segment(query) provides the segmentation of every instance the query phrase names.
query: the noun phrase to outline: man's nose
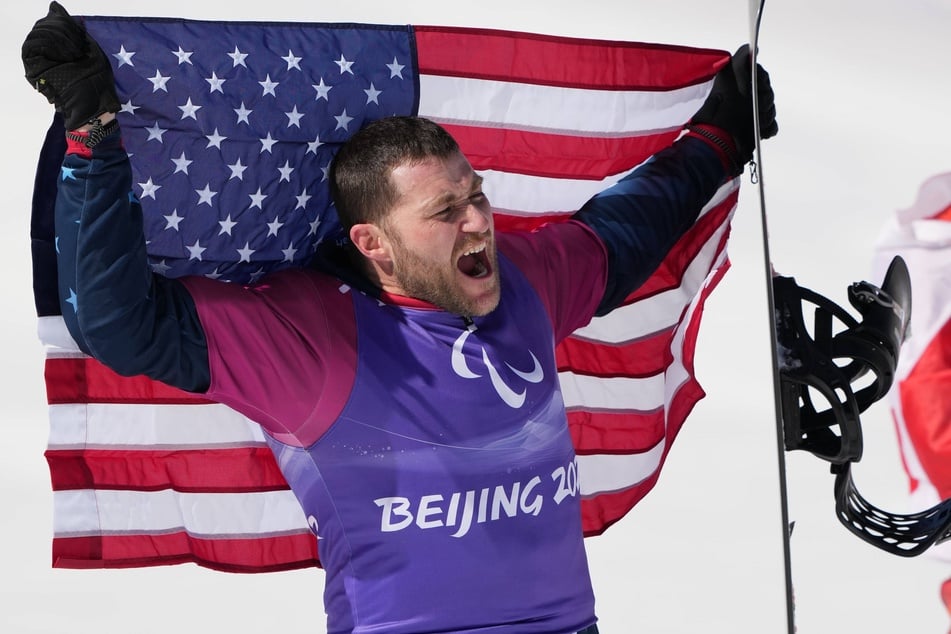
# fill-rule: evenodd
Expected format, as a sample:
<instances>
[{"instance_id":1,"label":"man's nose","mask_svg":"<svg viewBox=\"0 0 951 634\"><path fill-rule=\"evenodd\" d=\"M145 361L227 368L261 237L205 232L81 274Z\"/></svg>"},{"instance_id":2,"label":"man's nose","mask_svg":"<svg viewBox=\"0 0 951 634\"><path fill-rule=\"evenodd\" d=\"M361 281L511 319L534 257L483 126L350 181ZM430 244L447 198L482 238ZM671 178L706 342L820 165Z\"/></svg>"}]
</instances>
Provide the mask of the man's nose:
<instances>
[{"instance_id":1,"label":"man's nose","mask_svg":"<svg viewBox=\"0 0 951 634\"><path fill-rule=\"evenodd\" d=\"M469 233L486 233L490 228L492 223L491 208L484 209L477 205L469 203L466 207L462 228L463 231Z\"/></svg>"}]
</instances>

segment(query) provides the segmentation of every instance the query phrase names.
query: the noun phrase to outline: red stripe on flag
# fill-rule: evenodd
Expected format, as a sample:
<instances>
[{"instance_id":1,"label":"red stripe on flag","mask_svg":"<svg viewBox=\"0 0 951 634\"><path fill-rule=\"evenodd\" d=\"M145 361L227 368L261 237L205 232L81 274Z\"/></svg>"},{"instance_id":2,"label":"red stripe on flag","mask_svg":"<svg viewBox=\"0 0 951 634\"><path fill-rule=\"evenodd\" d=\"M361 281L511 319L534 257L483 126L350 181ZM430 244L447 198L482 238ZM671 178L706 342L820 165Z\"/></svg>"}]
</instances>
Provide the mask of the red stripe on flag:
<instances>
[{"instance_id":1,"label":"red stripe on flag","mask_svg":"<svg viewBox=\"0 0 951 634\"><path fill-rule=\"evenodd\" d=\"M581 503L582 511L582 525L585 538L600 535L612 525L619 520L653 488L659 476L659 469L650 476L635 486L619 492L609 493L601 493L594 499L583 499Z\"/></svg>"},{"instance_id":2,"label":"red stripe on flag","mask_svg":"<svg viewBox=\"0 0 951 634\"><path fill-rule=\"evenodd\" d=\"M121 376L94 359L86 357L69 357L65 358L47 358L45 368L48 404L93 403L120 403L125 402L163 404L208 404L212 402L189 393L142 376L128 377Z\"/></svg>"},{"instance_id":3,"label":"red stripe on flag","mask_svg":"<svg viewBox=\"0 0 951 634\"><path fill-rule=\"evenodd\" d=\"M899 384L899 395L906 428L921 464L942 500L951 498L951 461L947 460L951 452L951 363L951 321L943 325L930 341L907 378Z\"/></svg>"},{"instance_id":4,"label":"red stripe on flag","mask_svg":"<svg viewBox=\"0 0 951 634\"><path fill-rule=\"evenodd\" d=\"M670 449L686 418L697 402L705 396L703 390L694 379L682 386L669 411L664 450L658 466L648 477L633 486L617 492L600 492L595 497L582 500L582 526L585 537L599 535L620 519L652 489L658 478ZM608 453L593 450L589 453ZM582 449L579 453L587 453Z\"/></svg>"},{"instance_id":5,"label":"red stripe on flag","mask_svg":"<svg viewBox=\"0 0 951 634\"><path fill-rule=\"evenodd\" d=\"M664 412L660 410L646 413L598 412L572 410L567 413L569 429L577 454L581 455L602 454L632 454L645 452L655 447L664 437Z\"/></svg>"},{"instance_id":6,"label":"red stripe on flag","mask_svg":"<svg viewBox=\"0 0 951 634\"><path fill-rule=\"evenodd\" d=\"M728 262L715 273L701 292L701 296L685 330L681 348L681 362L690 378L678 388L667 409L665 424L662 411L656 414L657 418L642 415L624 420L623 415L612 415L601 412L592 412L584 418L579 411L569 412L569 423L577 454L605 453L617 453L618 447L632 447L631 453L647 450L661 440L661 434L666 432L667 439L662 460L655 473L654 480L660 471L669 449L692 408L706 395L694 375L694 365L696 344L705 301L729 269ZM647 425L648 431L640 436L631 433L635 428L630 425ZM575 429L583 423L584 429ZM585 524L587 531L591 525ZM652 434L656 440L651 441ZM608 502L609 507L614 503Z\"/></svg>"},{"instance_id":7,"label":"red stripe on flag","mask_svg":"<svg viewBox=\"0 0 951 634\"><path fill-rule=\"evenodd\" d=\"M613 137L593 137L553 134L523 130L460 125L444 122L443 126L452 134L475 170L493 169L534 176L598 180L633 169L652 155L672 143L679 136L680 130L637 136Z\"/></svg>"},{"instance_id":8,"label":"red stripe on flag","mask_svg":"<svg viewBox=\"0 0 951 634\"><path fill-rule=\"evenodd\" d=\"M653 375L667 367L671 362L670 343L675 331L673 326L648 337L619 345L612 345L571 337L562 342L556 349L556 361L559 371L571 370L580 374L609 377L621 376L634 377ZM678 243L651 277L629 297L626 303L630 304L661 292L677 288L682 284L684 273L703 247L723 225L727 215L735 204L737 192L733 192L723 202L702 217ZM729 231L725 231L717 247L717 254L726 248Z\"/></svg>"},{"instance_id":9,"label":"red stripe on flag","mask_svg":"<svg viewBox=\"0 0 951 634\"><path fill-rule=\"evenodd\" d=\"M188 450L182 449L162 450L86 449L67 450L49 449L45 454L50 470L53 491L91 489L131 490L150 491L169 489L184 492L258 492L288 489L269 447L256 447Z\"/></svg>"},{"instance_id":10,"label":"red stripe on flag","mask_svg":"<svg viewBox=\"0 0 951 634\"><path fill-rule=\"evenodd\" d=\"M726 224L729 215L738 202L739 189L732 192L720 203L699 219L666 256L659 268L638 288L625 300L628 304L663 291L680 286L684 272L702 248L717 231ZM728 225L717 247L718 252L726 248L729 235Z\"/></svg>"},{"instance_id":11,"label":"red stripe on flag","mask_svg":"<svg viewBox=\"0 0 951 634\"><path fill-rule=\"evenodd\" d=\"M556 361L559 371L568 371L589 376L610 377L643 377L653 375L669 365L672 359L669 348L674 331L674 326L642 340L617 346L595 343L575 338L568 338L556 347Z\"/></svg>"},{"instance_id":12,"label":"red stripe on flag","mask_svg":"<svg viewBox=\"0 0 951 634\"><path fill-rule=\"evenodd\" d=\"M550 214L526 216L519 216L496 212L494 215L494 223L497 232L528 231L532 231L540 227L545 224L553 222L563 222L571 219L571 214Z\"/></svg>"},{"instance_id":13,"label":"red stripe on flag","mask_svg":"<svg viewBox=\"0 0 951 634\"><path fill-rule=\"evenodd\" d=\"M441 75L602 90L667 90L696 84L711 79L728 60L720 50L691 48L668 45L580 39L499 30L428 26L416 26L415 30L420 74Z\"/></svg>"},{"instance_id":14,"label":"red stripe on flag","mask_svg":"<svg viewBox=\"0 0 951 634\"><path fill-rule=\"evenodd\" d=\"M319 566L316 541L312 533L239 539L202 539L181 531L166 534L126 535L111 535L80 537L54 537L53 542L53 566L60 568L87 569L98 568L122 568L189 563L216 570L231 572L273 572Z\"/></svg>"}]
</instances>

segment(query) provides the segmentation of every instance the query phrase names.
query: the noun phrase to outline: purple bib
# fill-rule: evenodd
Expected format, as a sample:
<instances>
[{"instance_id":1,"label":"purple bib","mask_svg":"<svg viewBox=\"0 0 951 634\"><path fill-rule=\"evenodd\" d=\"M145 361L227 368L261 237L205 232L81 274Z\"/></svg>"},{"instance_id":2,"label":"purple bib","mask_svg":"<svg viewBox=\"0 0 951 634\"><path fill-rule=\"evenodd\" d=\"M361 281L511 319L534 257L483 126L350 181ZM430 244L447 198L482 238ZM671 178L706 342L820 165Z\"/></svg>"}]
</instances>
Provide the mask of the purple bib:
<instances>
[{"instance_id":1,"label":"purple bib","mask_svg":"<svg viewBox=\"0 0 951 634\"><path fill-rule=\"evenodd\" d=\"M327 573L325 596L329 632L574 632L594 622L594 601L583 543L577 470L555 366L553 333L547 312L523 275L502 257L502 296L498 309L472 322L445 312L385 304L352 291L357 329L357 372L351 395L339 418L318 441L306 449L271 443L280 465L319 538L319 555Z\"/></svg>"}]
</instances>

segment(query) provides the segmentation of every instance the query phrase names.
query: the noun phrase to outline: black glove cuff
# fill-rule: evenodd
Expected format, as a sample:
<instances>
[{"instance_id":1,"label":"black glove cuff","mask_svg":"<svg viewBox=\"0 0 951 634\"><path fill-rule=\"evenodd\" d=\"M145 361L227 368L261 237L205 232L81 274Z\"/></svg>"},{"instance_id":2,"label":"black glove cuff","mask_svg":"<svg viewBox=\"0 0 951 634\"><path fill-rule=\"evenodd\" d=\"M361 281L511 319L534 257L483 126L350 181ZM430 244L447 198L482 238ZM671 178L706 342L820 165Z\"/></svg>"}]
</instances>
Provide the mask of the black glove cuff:
<instances>
[{"instance_id":1,"label":"black glove cuff","mask_svg":"<svg viewBox=\"0 0 951 634\"><path fill-rule=\"evenodd\" d=\"M701 125L688 125L687 130L709 141L719 148L728 163L727 167L731 176L737 176L742 174L746 161L744 161L732 143L711 131L707 126Z\"/></svg>"},{"instance_id":2,"label":"black glove cuff","mask_svg":"<svg viewBox=\"0 0 951 634\"><path fill-rule=\"evenodd\" d=\"M105 138L119 129L118 119L113 119L109 122L105 124L101 123L100 119L96 118L89 121L94 126L87 132L66 131L66 136L69 140L80 143L91 149L97 145Z\"/></svg>"}]
</instances>

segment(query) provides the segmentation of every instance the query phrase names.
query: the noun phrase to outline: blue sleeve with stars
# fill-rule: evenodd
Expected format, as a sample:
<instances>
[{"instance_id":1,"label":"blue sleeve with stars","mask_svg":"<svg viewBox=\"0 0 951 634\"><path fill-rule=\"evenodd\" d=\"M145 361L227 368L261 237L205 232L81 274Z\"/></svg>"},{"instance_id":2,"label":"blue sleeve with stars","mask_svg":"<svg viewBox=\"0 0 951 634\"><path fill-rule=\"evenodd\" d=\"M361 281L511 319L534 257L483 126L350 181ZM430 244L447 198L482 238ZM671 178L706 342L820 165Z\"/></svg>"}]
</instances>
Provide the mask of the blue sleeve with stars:
<instances>
[{"instance_id":1,"label":"blue sleeve with stars","mask_svg":"<svg viewBox=\"0 0 951 634\"><path fill-rule=\"evenodd\" d=\"M75 154L66 154L59 181L55 211L57 258L62 313L67 327L81 349L118 373L127 376L143 374L160 381L191 392L205 392L210 379L206 340L193 301L182 283L152 273L147 260L141 207L132 194L130 164L115 132L95 147L90 158Z\"/></svg>"},{"instance_id":2,"label":"blue sleeve with stars","mask_svg":"<svg viewBox=\"0 0 951 634\"><path fill-rule=\"evenodd\" d=\"M590 199L574 217L592 228L606 245L609 259L606 289L596 314L603 315L623 304L627 296L645 282L659 266L670 249L695 221L703 207L725 181L727 175L723 161L717 150L701 139L687 136L654 156L613 186Z\"/></svg>"}]
</instances>

